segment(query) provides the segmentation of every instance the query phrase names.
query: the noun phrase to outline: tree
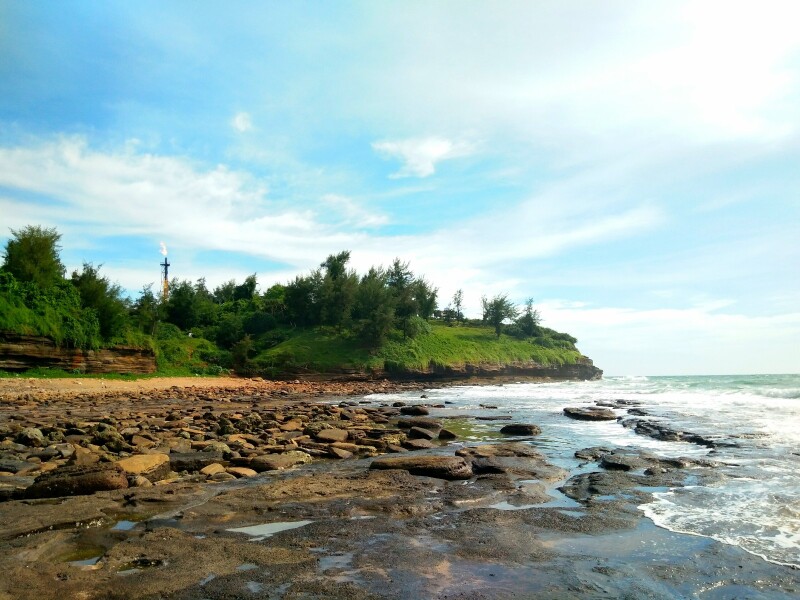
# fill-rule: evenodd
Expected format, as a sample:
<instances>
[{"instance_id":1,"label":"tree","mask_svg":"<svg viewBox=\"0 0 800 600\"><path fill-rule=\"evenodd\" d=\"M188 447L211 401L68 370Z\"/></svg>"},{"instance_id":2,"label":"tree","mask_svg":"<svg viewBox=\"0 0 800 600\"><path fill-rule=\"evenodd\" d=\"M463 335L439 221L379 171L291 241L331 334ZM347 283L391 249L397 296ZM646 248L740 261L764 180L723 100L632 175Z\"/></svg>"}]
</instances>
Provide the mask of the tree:
<instances>
[{"instance_id":1,"label":"tree","mask_svg":"<svg viewBox=\"0 0 800 600\"><path fill-rule=\"evenodd\" d=\"M255 273L245 278L243 283L234 287L233 294L233 300L251 300L256 292L257 282L256 274Z\"/></svg>"},{"instance_id":2,"label":"tree","mask_svg":"<svg viewBox=\"0 0 800 600\"><path fill-rule=\"evenodd\" d=\"M143 287L139 297L134 303L131 312L134 324L142 331L150 335L154 335L156 324L159 319L159 302L152 290L153 284L149 284Z\"/></svg>"},{"instance_id":3,"label":"tree","mask_svg":"<svg viewBox=\"0 0 800 600\"><path fill-rule=\"evenodd\" d=\"M177 326L181 329L187 331L198 324L198 314L196 302L196 293L195 288L190 281L186 280L180 281L174 278L170 285L170 291L166 307L166 312L167 320Z\"/></svg>"},{"instance_id":4,"label":"tree","mask_svg":"<svg viewBox=\"0 0 800 600\"><path fill-rule=\"evenodd\" d=\"M354 271L348 271L346 267L350 257L349 251L343 251L336 255L331 255L319 266L325 269L325 273L320 290L320 297L321 319L324 324L333 326L340 330L350 322L358 283L358 279Z\"/></svg>"},{"instance_id":5,"label":"tree","mask_svg":"<svg viewBox=\"0 0 800 600\"><path fill-rule=\"evenodd\" d=\"M437 299L438 289L433 287L423 278L419 278L414 281L413 286L413 297L416 304L416 312L418 316L425 320L430 319L437 307Z\"/></svg>"},{"instance_id":6,"label":"tree","mask_svg":"<svg viewBox=\"0 0 800 600\"><path fill-rule=\"evenodd\" d=\"M122 295L122 288L117 284L112 284L108 278L100 276L99 270L101 266L95 267L90 263L84 262L81 272L73 271L71 281L80 294L82 307L96 311L102 338L107 341L123 334L127 323L128 306Z\"/></svg>"},{"instance_id":7,"label":"tree","mask_svg":"<svg viewBox=\"0 0 800 600\"><path fill-rule=\"evenodd\" d=\"M485 296L481 299L483 311L483 321L493 326L497 336L499 339L503 322L507 319L514 320L518 314L518 309L508 298L506 294L496 296L489 301Z\"/></svg>"},{"instance_id":8,"label":"tree","mask_svg":"<svg viewBox=\"0 0 800 600\"><path fill-rule=\"evenodd\" d=\"M393 299L386 283L386 275L383 270L372 267L367 274L362 277L356 292L353 314L356 332L364 341L373 346L379 346L386 338L391 330L395 318Z\"/></svg>"},{"instance_id":9,"label":"tree","mask_svg":"<svg viewBox=\"0 0 800 600\"><path fill-rule=\"evenodd\" d=\"M462 309L463 309L463 293L462 289L458 289L455 293L452 300L452 304L453 316L458 323L462 322L464 317Z\"/></svg>"},{"instance_id":10,"label":"tree","mask_svg":"<svg viewBox=\"0 0 800 600\"><path fill-rule=\"evenodd\" d=\"M412 285L414 281L412 272L407 262L401 262L399 258L396 258L389 269L386 273L386 278L387 284L392 296L395 309L396 320L398 328L406 334L410 318L416 314L417 306L413 294Z\"/></svg>"},{"instance_id":11,"label":"tree","mask_svg":"<svg viewBox=\"0 0 800 600\"><path fill-rule=\"evenodd\" d=\"M293 282L288 283L283 294L289 321L298 326L311 326L319 323L320 309L319 299L322 282L321 272L317 269L308 276L296 276Z\"/></svg>"},{"instance_id":12,"label":"tree","mask_svg":"<svg viewBox=\"0 0 800 600\"><path fill-rule=\"evenodd\" d=\"M39 226L27 226L19 230L11 230L12 237L6 245L2 269L9 272L20 282L32 282L44 289L50 287L63 280L65 272L65 268L60 259L59 253L61 236L55 228L43 228Z\"/></svg>"},{"instance_id":13,"label":"tree","mask_svg":"<svg viewBox=\"0 0 800 600\"><path fill-rule=\"evenodd\" d=\"M533 309L533 298L528 298L525 303L525 307L521 316L517 319L516 324L526 336L531 337L538 333L541 319L538 310Z\"/></svg>"}]
</instances>

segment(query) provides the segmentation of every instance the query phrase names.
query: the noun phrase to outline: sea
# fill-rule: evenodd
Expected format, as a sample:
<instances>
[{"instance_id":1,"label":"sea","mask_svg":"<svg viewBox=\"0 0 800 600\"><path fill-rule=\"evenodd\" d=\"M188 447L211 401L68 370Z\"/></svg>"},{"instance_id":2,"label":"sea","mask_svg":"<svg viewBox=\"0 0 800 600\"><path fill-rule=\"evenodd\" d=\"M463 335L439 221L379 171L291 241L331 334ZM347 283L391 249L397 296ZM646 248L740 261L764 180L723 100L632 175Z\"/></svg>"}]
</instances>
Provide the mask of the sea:
<instances>
[{"instance_id":1,"label":"sea","mask_svg":"<svg viewBox=\"0 0 800 600\"><path fill-rule=\"evenodd\" d=\"M542 427L542 434L530 441L553 462L575 474L588 467L573 456L576 450L594 446L639 448L667 458L682 456L711 459L719 464L711 482L690 481L683 487L655 491L652 501L638 508L659 527L676 532L706 537L741 548L770 562L800 568L800 375L739 375L731 376L643 376L605 377L597 382L505 383L501 385L459 386L425 390L427 405L443 405L430 414L448 419L446 427L456 430L468 442L496 442L503 421L477 421L474 416L511 416L514 422L533 423ZM675 430L694 433L715 442L715 448L688 442L663 441L644 436L623 425L633 404L646 414L645 420L659 422ZM564 407L585 407L622 400L631 403L615 410L618 421L589 422L572 420L563 414ZM375 401L419 399L420 392L373 396Z\"/></svg>"}]
</instances>

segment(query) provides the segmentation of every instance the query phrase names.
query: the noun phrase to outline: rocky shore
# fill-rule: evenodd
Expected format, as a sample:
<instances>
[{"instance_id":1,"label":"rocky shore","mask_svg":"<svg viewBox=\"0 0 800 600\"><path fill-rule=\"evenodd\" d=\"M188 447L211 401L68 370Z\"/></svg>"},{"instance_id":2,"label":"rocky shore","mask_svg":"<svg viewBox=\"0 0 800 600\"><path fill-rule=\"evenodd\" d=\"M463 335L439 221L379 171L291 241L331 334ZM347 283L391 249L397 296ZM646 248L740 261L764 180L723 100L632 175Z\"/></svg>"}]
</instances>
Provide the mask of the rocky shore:
<instances>
[{"instance_id":1,"label":"rocky shore","mask_svg":"<svg viewBox=\"0 0 800 600\"><path fill-rule=\"evenodd\" d=\"M790 598L800 587L800 576L731 547L654 528L637 509L654 489L715 481L715 462L608 447L578 449L581 468L567 473L528 442L542 433L534 423L497 422L498 443L477 445L458 438L429 402L419 384L379 382L318 383L229 380L189 381L177 382L108 382L48 384L17 380L0 387L0 568L0 598L454 598L741 597ZM367 393L414 390L405 403L362 398Z\"/></svg>"}]
</instances>

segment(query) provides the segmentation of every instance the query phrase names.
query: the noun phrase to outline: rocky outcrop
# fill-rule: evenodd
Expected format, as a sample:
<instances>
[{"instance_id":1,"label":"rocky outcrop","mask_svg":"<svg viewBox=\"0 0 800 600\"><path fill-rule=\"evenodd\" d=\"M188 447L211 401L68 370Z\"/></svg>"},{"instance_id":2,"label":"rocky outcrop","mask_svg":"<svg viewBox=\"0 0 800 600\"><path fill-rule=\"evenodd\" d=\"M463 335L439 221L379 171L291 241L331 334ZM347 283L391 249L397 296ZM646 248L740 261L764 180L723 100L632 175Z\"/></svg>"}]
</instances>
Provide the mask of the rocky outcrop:
<instances>
[{"instance_id":1,"label":"rocky outcrop","mask_svg":"<svg viewBox=\"0 0 800 600\"><path fill-rule=\"evenodd\" d=\"M67 371L98 374L112 373L133 374L146 374L155 372L156 368L155 356L152 350L126 347L116 347L111 349L88 350L59 347L49 338L37 336L29 336L6 333L0 333L0 370L13 371L21 371L38 367L58 368Z\"/></svg>"}]
</instances>

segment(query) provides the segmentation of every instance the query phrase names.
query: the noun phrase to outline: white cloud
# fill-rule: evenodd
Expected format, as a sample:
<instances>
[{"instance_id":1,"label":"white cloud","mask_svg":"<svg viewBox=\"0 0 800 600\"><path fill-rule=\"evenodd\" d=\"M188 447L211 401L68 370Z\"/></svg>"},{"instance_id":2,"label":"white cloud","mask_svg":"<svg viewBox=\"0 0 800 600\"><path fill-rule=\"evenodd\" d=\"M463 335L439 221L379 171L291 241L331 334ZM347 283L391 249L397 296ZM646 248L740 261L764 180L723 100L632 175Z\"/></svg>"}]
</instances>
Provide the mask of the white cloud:
<instances>
[{"instance_id":1,"label":"white cloud","mask_svg":"<svg viewBox=\"0 0 800 600\"><path fill-rule=\"evenodd\" d=\"M474 152L474 146L467 142L450 140L445 138L432 136L433 137L411 138L401 140L373 142L372 146L374 150L386 158L397 158L403 163L401 169L389 177L393 178L418 177L423 178L435 174L436 164L442 161L470 155Z\"/></svg>"},{"instance_id":2,"label":"white cloud","mask_svg":"<svg viewBox=\"0 0 800 600\"><path fill-rule=\"evenodd\" d=\"M253 126L250 114L246 112L238 112L233 118L231 122L231 126L238 132L243 133L251 130Z\"/></svg>"},{"instance_id":3,"label":"white cloud","mask_svg":"<svg viewBox=\"0 0 800 600\"><path fill-rule=\"evenodd\" d=\"M800 312L790 312L766 316L749 316L736 311L729 300L710 301L683 308L632 309L615 306L577 306L568 302L553 300L538 304L546 326L571 333L577 337L579 348L609 375L644 375L754 373L796 373L800 367L800 359L796 351L796 342L800 334Z\"/></svg>"},{"instance_id":4,"label":"white cloud","mask_svg":"<svg viewBox=\"0 0 800 600\"><path fill-rule=\"evenodd\" d=\"M321 199L327 206L341 214L344 222L358 228L371 228L385 225L390 221L386 215L368 211L353 199L348 197L336 194L324 194Z\"/></svg>"}]
</instances>

